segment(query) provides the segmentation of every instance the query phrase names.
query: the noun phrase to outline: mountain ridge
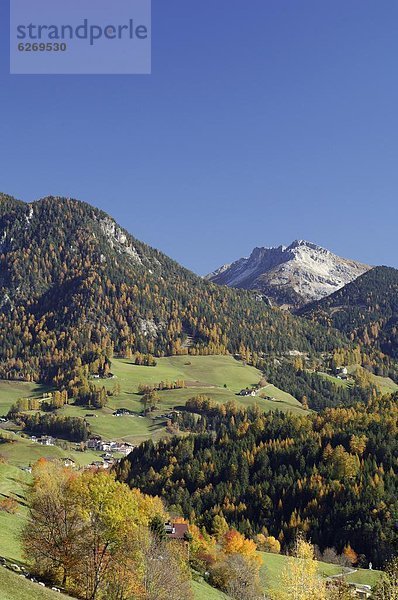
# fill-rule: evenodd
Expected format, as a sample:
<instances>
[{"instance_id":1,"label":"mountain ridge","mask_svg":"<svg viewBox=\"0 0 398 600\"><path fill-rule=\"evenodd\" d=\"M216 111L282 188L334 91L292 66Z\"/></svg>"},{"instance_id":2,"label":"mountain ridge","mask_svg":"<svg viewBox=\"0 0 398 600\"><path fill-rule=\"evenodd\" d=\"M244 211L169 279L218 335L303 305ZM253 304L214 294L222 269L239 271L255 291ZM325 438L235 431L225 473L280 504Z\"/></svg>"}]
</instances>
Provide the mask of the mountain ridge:
<instances>
[{"instance_id":1,"label":"mountain ridge","mask_svg":"<svg viewBox=\"0 0 398 600\"><path fill-rule=\"evenodd\" d=\"M342 338L301 319L270 308L250 291L225 288L204 280L157 250L137 240L104 212L86 203L62 197L49 197L27 204L0 194L0 377L51 381L57 385L63 382L66 372L78 378L93 368L98 369L114 351L124 356L136 352L158 356L183 353L251 353L332 348L342 343ZM184 348L184 342L189 335L193 347ZM277 334L282 329L284 336Z\"/></svg>"},{"instance_id":2,"label":"mountain ridge","mask_svg":"<svg viewBox=\"0 0 398 600\"><path fill-rule=\"evenodd\" d=\"M394 359L398 359L398 270L391 267L379 266L373 268L331 295L320 300L307 305L297 311L297 314L329 327L337 329L349 338L366 346L378 349Z\"/></svg>"},{"instance_id":3,"label":"mountain ridge","mask_svg":"<svg viewBox=\"0 0 398 600\"><path fill-rule=\"evenodd\" d=\"M234 262L223 266L206 276L206 279L221 285L246 289L256 290L264 294L272 303L282 306L298 308L306 304L327 296L372 268L360 262L340 257L326 249L311 242L297 239L288 246L268 247L255 247L248 258L241 258Z\"/></svg>"}]
</instances>

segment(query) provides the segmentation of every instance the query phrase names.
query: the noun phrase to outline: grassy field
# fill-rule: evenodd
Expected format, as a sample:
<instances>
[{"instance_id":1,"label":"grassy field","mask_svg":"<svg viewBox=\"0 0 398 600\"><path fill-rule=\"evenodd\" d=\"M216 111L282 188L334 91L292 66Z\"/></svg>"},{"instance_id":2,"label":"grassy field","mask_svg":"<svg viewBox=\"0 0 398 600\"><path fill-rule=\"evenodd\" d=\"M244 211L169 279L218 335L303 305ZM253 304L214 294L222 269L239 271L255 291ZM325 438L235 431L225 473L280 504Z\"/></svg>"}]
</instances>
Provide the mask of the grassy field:
<instances>
[{"instance_id":1,"label":"grassy field","mask_svg":"<svg viewBox=\"0 0 398 600\"><path fill-rule=\"evenodd\" d=\"M390 394L395 392L398 391L398 385L391 379L387 377L383 377L375 375L372 374L372 379L377 387L378 387L383 394Z\"/></svg>"},{"instance_id":2,"label":"grassy field","mask_svg":"<svg viewBox=\"0 0 398 600\"><path fill-rule=\"evenodd\" d=\"M297 400L290 394L281 390L272 384L269 384L259 390L259 394L264 394L268 397L266 399L262 399L257 396L254 400L265 410L279 410L290 411L299 414L304 414L307 412Z\"/></svg>"},{"instance_id":3,"label":"grassy field","mask_svg":"<svg viewBox=\"0 0 398 600\"><path fill-rule=\"evenodd\" d=\"M260 570L261 581L262 585L265 590L278 590L281 583L281 573L287 564L287 557L283 555L272 554L260 552L263 561ZM372 586L377 582L381 575L381 571L359 569L354 573L347 576L347 581L351 583L364 584ZM319 572L322 576L327 577L340 574L342 571L340 566L319 562L318 565Z\"/></svg>"},{"instance_id":4,"label":"grassy field","mask_svg":"<svg viewBox=\"0 0 398 600\"><path fill-rule=\"evenodd\" d=\"M6 414L13 403L20 398L25 397L39 397L49 390L48 386L32 383L0 380L0 416Z\"/></svg>"},{"instance_id":5,"label":"grassy field","mask_svg":"<svg viewBox=\"0 0 398 600\"><path fill-rule=\"evenodd\" d=\"M222 592L212 587L205 582L199 582L193 581L192 585L194 593L195 600L228 600L229 596L226 595Z\"/></svg>"},{"instance_id":6,"label":"grassy field","mask_svg":"<svg viewBox=\"0 0 398 600\"><path fill-rule=\"evenodd\" d=\"M184 406L187 400L196 395L206 395L218 403L234 401L243 406L258 404L264 411L277 410L289 411L299 414L305 413L300 403L293 397L272 385L267 386L262 390L268 398L238 396L238 392L243 388L255 386L261 379L261 372L236 360L231 356L177 356L157 359L156 367L136 366L128 359L114 359L112 365L113 379L93 380L96 384L111 390L116 383L120 384L121 392L117 397L110 397L107 406L100 410L92 410L70 404L59 410L59 414L84 418L89 422L91 431L106 440L124 441L136 445L149 438L155 441L167 435L166 429L167 419L164 415L173 409ZM100 454L89 451L83 453L76 450L76 445L60 440L60 446L43 446L31 442L27 436L4 430L8 425L0 423L0 438L9 438L6 444L0 440L0 452L10 464L20 467L32 464L41 457L53 459L72 458L77 464L85 465L100 458ZM174 381L182 378L188 386L184 389L159 391L160 401L157 410L144 418L140 413L144 410L137 390L140 383L158 383L162 381ZM10 406L20 397L42 396L50 388L32 383L0 381L0 414L6 414ZM113 416L113 412L119 408L128 408L134 415Z\"/></svg>"},{"instance_id":7,"label":"grassy field","mask_svg":"<svg viewBox=\"0 0 398 600\"><path fill-rule=\"evenodd\" d=\"M157 366L151 367L137 366L127 359L112 359L112 371L118 378L123 388L132 391L136 391L139 383L145 383L158 382L162 380L171 380L182 379L199 387L222 387L226 385L228 390L233 394L238 392L244 387L257 384L261 377L261 372L236 360L230 356L175 356L157 359ZM112 386L112 380L108 383Z\"/></svg>"},{"instance_id":8,"label":"grassy field","mask_svg":"<svg viewBox=\"0 0 398 600\"><path fill-rule=\"evenodd\" d=\"M70 598L70 597L58 592L52 591L28 580L24 577L10 571L3 567L0 567L0 600L60 600Z\"/></svg>"},{"instance_id":9,"label":"grassy field","mask_svg":"<svg viewBox=\"0 0 398 600\"><path fill-rule=\"evenodd\" d=\"M234 401L243 406L249 406L256 403L266 411L278 409L302 414L303 410L300 403L293 397L272 385L267 386L263 391L271 398L245 397L237 395L241 389L256 385L262 377L261 372L236 360L231 356L176 356L157 359L156 367L136 366L128 359L113 359L112 364L112 371L116 378L104 380L92 380L98 385L112 389L117 382L121 387L121 393L116 397L111 397L106 408L94 411L71 404L60 410L60 414L85 418L90 424L92 433L100 435L105 439L125 441L137 444L149 438L156 440L165 435L166 420L162 415L177 407L183 406L187 400L196 395L203 394L220 403ZM184 389L159 391L160 401L157 410L148 417L140 417L143 407L140 401L141 396L137 392L140 383L158 383L162 381L173 381L183 379L188 387ZM22 397L42 395L48 388L35 384L0 381L0 414L5 414L13 402ZM9 460L18 464L24 464L30 453L33 461L41 456L64 457L65 453L58 448L35 446L19 443L13 448L8 447L4 452ZM134 412L133 416L114 417L112 413L119 408L126 408ZM79 463L84 462L80 456ZM86 416L95 413L94 417Z\"/></svg>"},{"instance_id":10,"label":"grassy field","mask_svg":"<svg viewBox=\"0 0 398 600\"><path fill-rule=\"evenodd\" d=\"M0 432L0 436L9 438L5 440L0 437L0 455L4 457L7 462L14 466L19 467L33 465L39 458L58 459L72 458L77 464L82 466L87 465L94 461L99 459L101 453L88 450L84 452L77 451L74 444L66 442L61 442L64 447L56 446L43 446L37 443L31 442L29 438L9 432Z\"/></svg>"},{"instance_id":11,"label":"grassy field","mask_svg":"<svg viewBox=\"0 0 398 600\"><path fill-rule=\"evenodd\" d=\"M371 382L377 387L382 394L390 394L398 391L398 386L391 378L379 376L373 374L369 372L366 373L370 376ZM358 365L350 365L348 368L349 373L354 375L357 370L363 368Z\"/></svg>"},{"instance_id":12,"label":"grassy field","mask_svg":"<svg viewBox=\"0 0 398 600\"><path fill-rule=\"evenodd\" d=\"M175 408L184 406L187 400L196 395L203 394L220 403L234 401L243 406L249 406L256 403L266 411L278 409L303 414L302 406L295 398L271 385L264 388L264 392L275 399L263 399L259 397L243 397L236 394L242 389L254 386L261 378L261 371L243 364L230 356L198 356L194 357L178 356L157 359L157 367L136 366L128 359L114 359L112 363L112 372L116 378L94 382L111 390L117 382L121 387L121 393L116 397L111 397L106 408L95 411L73 405L64 406L62 414L87 418L93 433L100 435L105 439L121 440L137 444L149 437L156 440L165 435L166 419L160 416ZM156 410L148 417L139 416L143 408L138 391L139 383L149 384L164 381L175 381L179 379L185 380L187 387L183 389L159 391L160 402ZM112 413L118 408L126 408L134 412L133 416L114 417ZM93 417L86 416L93 413Z\"/></svg>"},{"instance_id":13,"label":"grassy field","mask_svg":"<svg viewBox=\"0 0 398 600\"><path fill-rule=\"evenodd\" d=\"M27 515L27 511L25 497L31 478L30 474L22 471L18 468L5 464L0 464L0 500L9 497L17 501L17 509L14 515L0 510L0 555L11 561L22 562L23 559L19 537L20 532Z\"/></svg>"},{"instance_id":14,"label":"grassy field","mask_svg":"<svg viewBox=\"0 0 398 600\"><path fill-rule=\"evenodd\" d=\"M343 387L345 388L349 387L350 383L350 382L346 380L340 379L337 377L326 373L320 372L317 374L324 379L326 379L330 381L339 387Z\"/></svg>"}]
</instances>

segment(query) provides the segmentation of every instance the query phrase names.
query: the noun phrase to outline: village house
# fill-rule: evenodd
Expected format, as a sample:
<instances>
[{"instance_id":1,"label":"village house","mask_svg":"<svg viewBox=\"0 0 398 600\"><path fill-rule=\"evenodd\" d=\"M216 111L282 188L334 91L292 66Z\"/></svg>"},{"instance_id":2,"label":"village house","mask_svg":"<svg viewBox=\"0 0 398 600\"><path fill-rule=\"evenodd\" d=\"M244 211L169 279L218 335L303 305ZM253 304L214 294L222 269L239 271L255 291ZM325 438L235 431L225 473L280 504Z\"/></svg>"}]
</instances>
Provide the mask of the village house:
<instances>
[{"instance_id":1,"label":"village house","mask_svg":"<svg viewBox=\"0 0 398 600\"><path fill-rule=\"evenodd\" d=\"M134 448L133 444L125 443L120 445L117 451L120 453L125 455L126 456L132 452Z\"/></svg>"},{"instance_id":2,"label":"village house","mask_svg":"<svg viewBox=\"0 0 398 600\"><path fill-rule=\"evenodd\" d=\"M346 376L348 375L348 371L347 367L343 366L338 366L340 367L336 367L336 373L340 375L341 376Z\"/></svg>"},{"instance_id":3,"label":"village house","mask_svg":"<svg viewBox=\"0 0 398 600\"><path fill-rule=\"evenodd\" d=\"M250 396L255 397L256 395L256 391L255 389L245 388L246 389L242 389L239 393L240 396Z\"/></svg>"},{"instance_id":4,"label":"village house","mask_svg":"<svg viewBox=\"0 0 398 600\"><path fill-rule=\"evenodd\" d=\"M92 436L86 443L86 448L105 453L102 455L113 459L111 452L112 453L118 453L122 454L126 456L134 449L133 445L126 442L121 443L114 441L106 441L102 440L100 436Z\"/></svg>"},{"instance_id":5,"label":"village house","mask_svg":"<svg viewBox=\"0 0 398 600\"><path fill-rule=\"evenodd\" d=\"M87 440L86 445L87 449L91 449L95 450L99 449L97 447L101 442L101 437L99 436L92 436L91 438Z\"/></svg>"},{"instance_id":6,"label":"village house","mask_svg":"<svg viewBox=\"0 0 398 600\"><path fill-rule=\"evenodd\" d=\"M47 446L54 446L56 441L56 439L51 436L42 436L36 441L40 444Z\"/></svg>"},{"instance_id":7,"label":"village house","mask_svg":"<svg viewBox=\"0 0 398 600\"><path fill-rule=\"evenodd\" d=\"M188 525L184 523L176 523L166 522L165 525L165 531L168 539L186 541L187 536L188 532Z\"/></svg>"},{"instance_id":8,"label":"village house","mask_svg":"<svg viewBox=\"0 0 398 600\"><path fill-rule=\"evenodd\" d=\"M97 468L108 469L110 465L111 464L105 461L104 462L100 461L94 461L86 468Z\"/></svg>"}]
</instances>

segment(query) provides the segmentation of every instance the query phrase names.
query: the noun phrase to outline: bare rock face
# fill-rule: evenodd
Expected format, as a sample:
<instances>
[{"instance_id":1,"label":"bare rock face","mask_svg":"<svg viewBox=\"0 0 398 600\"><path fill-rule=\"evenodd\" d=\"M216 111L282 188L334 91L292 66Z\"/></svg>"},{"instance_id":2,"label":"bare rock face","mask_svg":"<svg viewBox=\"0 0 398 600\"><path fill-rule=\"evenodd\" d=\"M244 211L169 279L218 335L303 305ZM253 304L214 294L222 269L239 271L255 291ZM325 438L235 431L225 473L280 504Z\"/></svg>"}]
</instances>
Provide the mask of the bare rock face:
<instances>
[{"instance_id":1,"label":"bare rock face","mask_svg":"<svg viewBox=\"0 0 398 600\"><path fill-rule=\"evenodd\" d=\"M289 308L297 308L331 294L372 268L367 265L340 257L317 245L303 240L297 240L287 247L281 246L274 248L255 248L249 258L242 258L228 265L224 265L206 277L217 284L246 289L257 290L269 298L272 303Z\"/></svg>"}]
</instances>

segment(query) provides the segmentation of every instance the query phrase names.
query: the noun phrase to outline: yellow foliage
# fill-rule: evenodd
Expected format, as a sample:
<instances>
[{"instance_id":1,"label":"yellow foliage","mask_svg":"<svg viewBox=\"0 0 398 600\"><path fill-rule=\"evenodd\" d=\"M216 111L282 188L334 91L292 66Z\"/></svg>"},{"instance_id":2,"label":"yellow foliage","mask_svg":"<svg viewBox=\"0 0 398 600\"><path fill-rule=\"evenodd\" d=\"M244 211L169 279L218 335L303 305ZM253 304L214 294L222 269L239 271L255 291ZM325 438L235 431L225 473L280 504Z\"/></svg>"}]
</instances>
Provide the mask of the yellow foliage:
<instances>
[{"instance_id":1,"label":"yellow foliage","mask_svg":"<svg viewBox=\"0 0 398 600\"><path fill-rule=\"evenodd\" d=\"M273 600L326 600L326 584L318 574L317 563L314 556L314 547L302 537L298 537L295 546L293 554L288 560L288 564L282 572L281 576L282 584L279 590L272 594Z\"/></svg>"}]
</instances>

